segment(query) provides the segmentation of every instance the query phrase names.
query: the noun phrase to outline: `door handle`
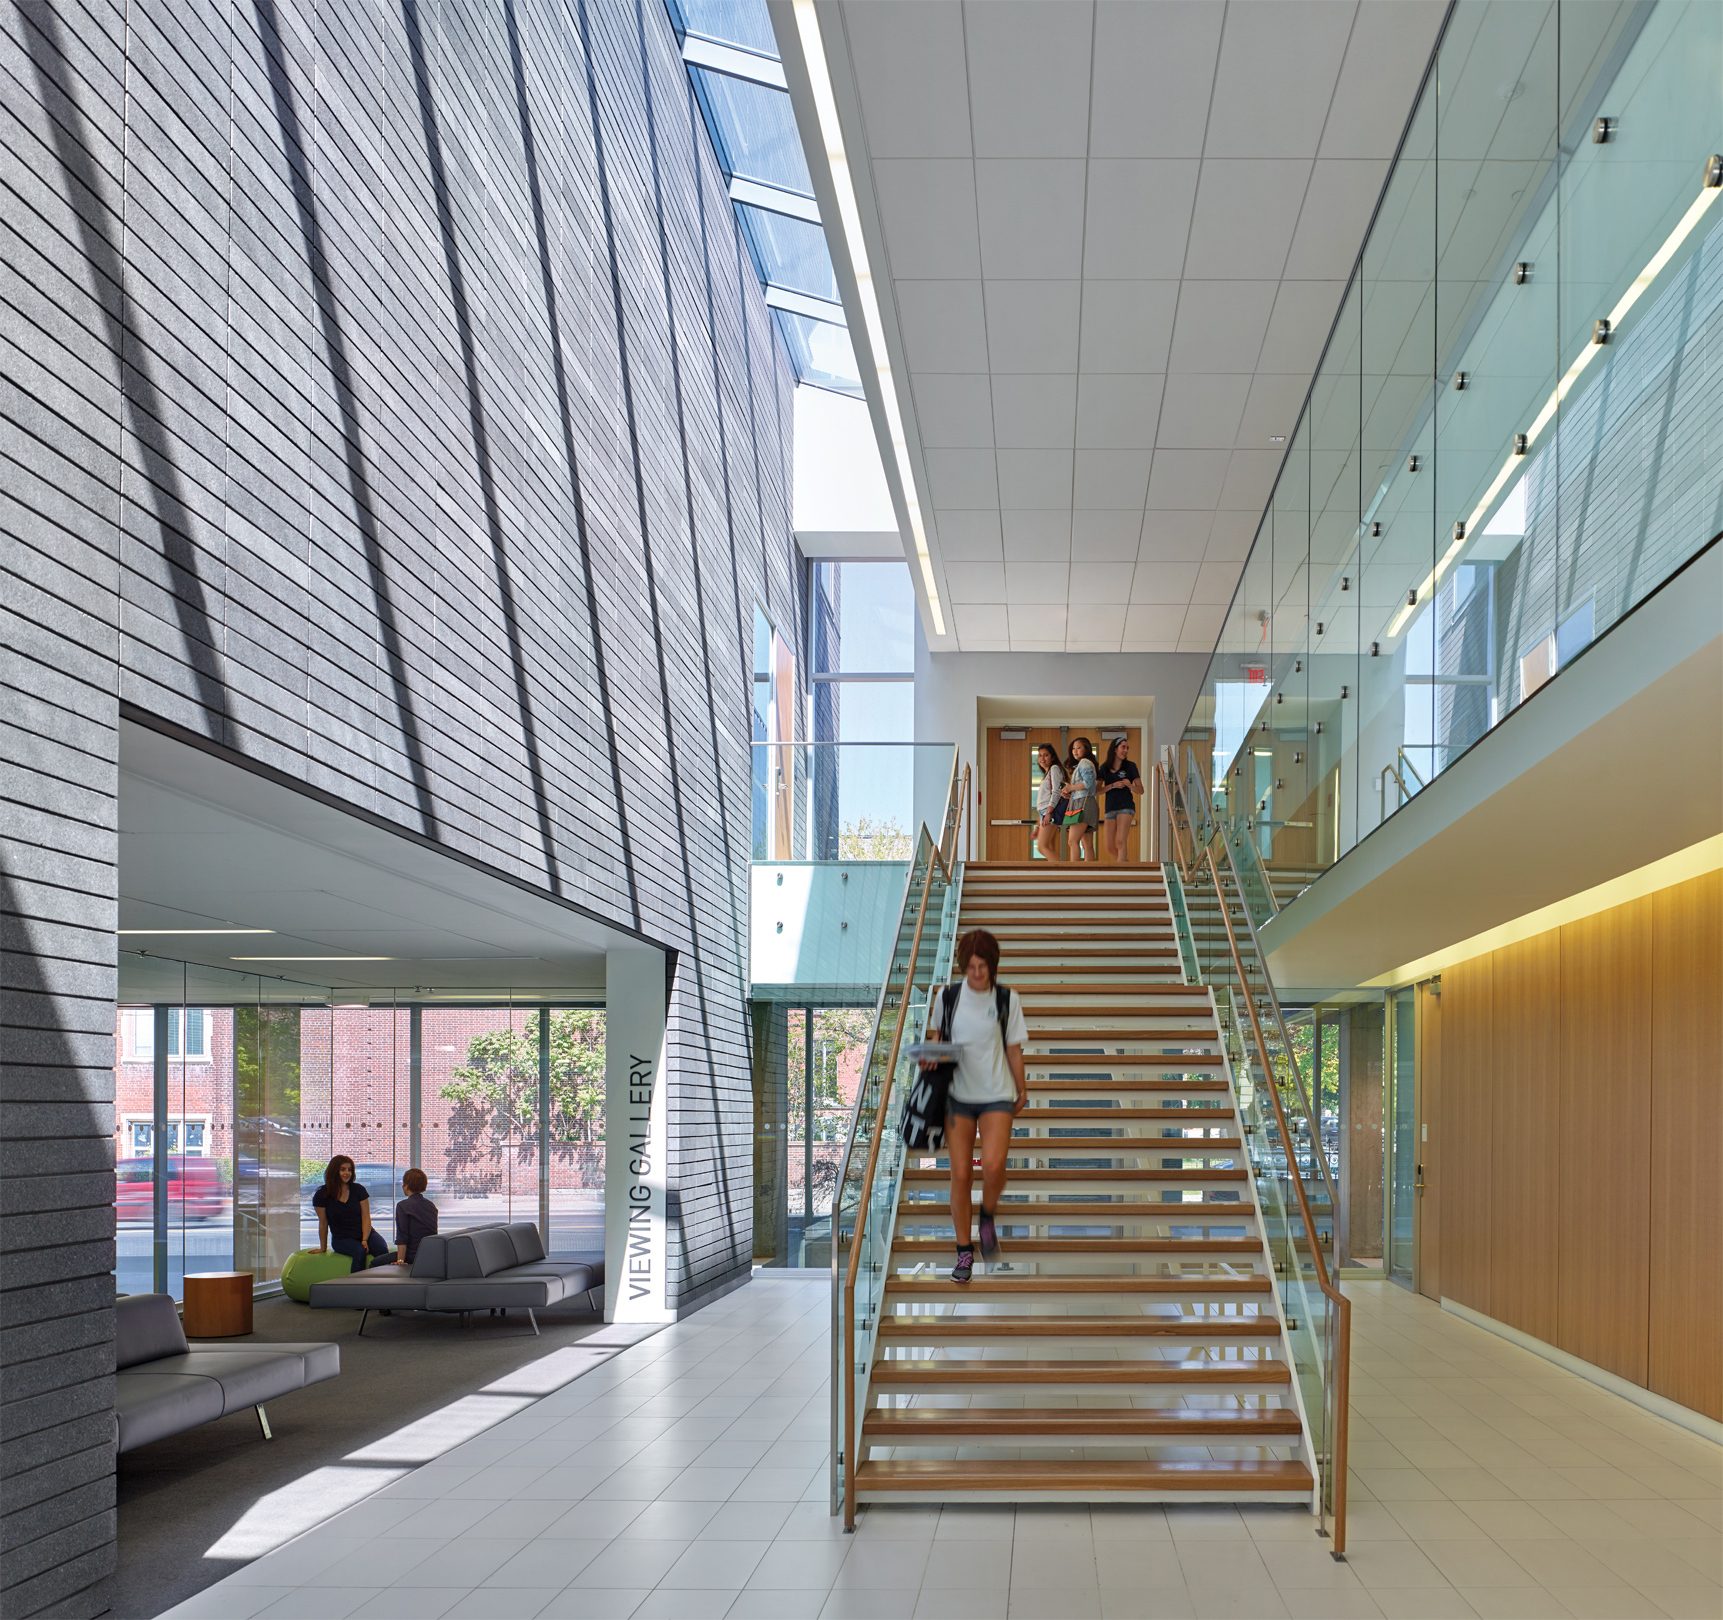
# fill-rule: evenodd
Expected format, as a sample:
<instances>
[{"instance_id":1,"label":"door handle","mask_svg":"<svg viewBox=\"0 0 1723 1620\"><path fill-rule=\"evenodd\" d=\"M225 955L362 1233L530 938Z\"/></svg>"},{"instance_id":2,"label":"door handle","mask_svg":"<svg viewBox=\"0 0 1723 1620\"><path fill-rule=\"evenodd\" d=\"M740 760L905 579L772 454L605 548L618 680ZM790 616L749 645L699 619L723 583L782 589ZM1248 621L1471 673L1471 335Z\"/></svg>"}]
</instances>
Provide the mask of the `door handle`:
<instances>
[{"instance_id":1,"label":"door handle","mask_svg":"<svg viewBox=\"0 0 1723 1620\"><path fill-rule=\"evenodd\" d=\"M1415 1191L1421 1194L1425 1191L1425 1181L1422 1162L1417 1162L1415 1166L1415 1179L1414 1183Z\"/></svg>"}]
</instances>

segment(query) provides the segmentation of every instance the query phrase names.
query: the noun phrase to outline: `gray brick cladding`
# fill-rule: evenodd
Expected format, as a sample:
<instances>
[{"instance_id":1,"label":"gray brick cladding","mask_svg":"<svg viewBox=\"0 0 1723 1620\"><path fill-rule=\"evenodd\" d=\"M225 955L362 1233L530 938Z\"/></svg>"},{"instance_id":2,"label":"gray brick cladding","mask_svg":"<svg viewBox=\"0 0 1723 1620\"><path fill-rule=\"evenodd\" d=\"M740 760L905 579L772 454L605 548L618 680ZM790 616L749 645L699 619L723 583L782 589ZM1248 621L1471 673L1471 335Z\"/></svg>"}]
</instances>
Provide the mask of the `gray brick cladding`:
<instances>
[{"instance_id":1,"label":"gray brick cladding","mask_svg":"<svg viewBox=\"0 0 1723 1620\"><path fill-rule=\"evenodd\" d=\"M744 979L750 786L748 668L755 600L801 645L788 491L790 379L659 0L131 0L0 0L0 458L0 1372L3 1613L92 1611L112 1556L112 1108L117 734L121 714L169 727L640 932L677 951L670 1034L672 1277L682 1305L745 1275L751 1248L751 1111Z\"/></svg>"}]
</instances>

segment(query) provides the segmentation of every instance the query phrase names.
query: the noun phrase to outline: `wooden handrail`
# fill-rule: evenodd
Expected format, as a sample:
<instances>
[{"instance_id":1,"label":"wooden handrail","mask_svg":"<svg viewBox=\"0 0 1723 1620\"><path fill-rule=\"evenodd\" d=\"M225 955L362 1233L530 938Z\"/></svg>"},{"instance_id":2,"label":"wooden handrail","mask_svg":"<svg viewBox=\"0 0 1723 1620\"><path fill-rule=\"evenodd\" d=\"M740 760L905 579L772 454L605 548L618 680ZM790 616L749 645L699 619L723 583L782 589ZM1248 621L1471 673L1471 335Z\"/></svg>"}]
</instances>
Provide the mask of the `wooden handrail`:
<instances>
[{"instance_id":1,"label":"wooden handrail","mask_svg":"<svg viewBox=\"0 0 1723 1620\"><path fill-rule=\"evenodd\" d=\"M854 1297L878 1157L888 1117L891 1097L925 926L935 863L950 887L953 867L939 844L930 839L930 864L920 900L904 981L903 996L884 1071L871 1141L861 1180L854 1231L843 1286L843 1309L841 1313L844 1422L844 1518L846 1529L855 1528L855 1478L858 1444L856 1428ZM955 856L957 833L961 830L970 770L964 767L959 790L955 761L941 843L948 837ZM834 1254L838 1228L838 1209L834 1199ZM952 814L952 795L957 795L956 814Z\"/></svg>"},{"instance_id":2,"label":"wooden handrail","mask_svg":"<svg viewBox=\"0 0 1723 1620\"><path fill-rule=\"evenodd\" d=\"M1292 1133L1284 1109L1254 996L1250 993L1227 898L1211 844L1203 852L1214 887L1233 965L1252 1029L1253 1040L1282 1142L1300 1216L1315 1265L1317 1285L1335 1311L1335 1341L1332 1372L1326 1383L1333 1404L1330 1457L1333 1503L1332 1553L1337 1557L1344 1555L1349 1426L1350 1303L1336 1286L1325 1261L1319 1232L1308 1199ZM1172 799L1163 772L1162 779L1169 819L1176 828ZM1320 1134L1313 1145L1322 1159ZM1337 1218L1339 1204L1331 1198L1331 1208Z\"/></svg>"}]
</instances>

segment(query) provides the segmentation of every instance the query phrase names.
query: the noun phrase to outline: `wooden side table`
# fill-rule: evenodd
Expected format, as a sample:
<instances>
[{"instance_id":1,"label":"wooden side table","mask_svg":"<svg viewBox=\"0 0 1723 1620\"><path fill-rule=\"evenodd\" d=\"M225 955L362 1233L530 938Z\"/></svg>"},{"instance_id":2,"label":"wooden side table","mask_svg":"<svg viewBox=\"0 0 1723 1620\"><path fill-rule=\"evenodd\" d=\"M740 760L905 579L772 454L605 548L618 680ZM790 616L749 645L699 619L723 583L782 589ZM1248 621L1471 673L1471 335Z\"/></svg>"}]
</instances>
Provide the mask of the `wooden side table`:
<instances>
[{"instance_id":1,"label":"wooden side table","mask_svg":"<svg viewBox=\"0 0 1723 1620\"><path fill-rule=\"evenodd\" d=\"M188 1338L222 1338L247 1335L253 1332L253 1274L248 1272L224 1271L185 1274L182 1325Z\"/></svg>"}]
</instances>

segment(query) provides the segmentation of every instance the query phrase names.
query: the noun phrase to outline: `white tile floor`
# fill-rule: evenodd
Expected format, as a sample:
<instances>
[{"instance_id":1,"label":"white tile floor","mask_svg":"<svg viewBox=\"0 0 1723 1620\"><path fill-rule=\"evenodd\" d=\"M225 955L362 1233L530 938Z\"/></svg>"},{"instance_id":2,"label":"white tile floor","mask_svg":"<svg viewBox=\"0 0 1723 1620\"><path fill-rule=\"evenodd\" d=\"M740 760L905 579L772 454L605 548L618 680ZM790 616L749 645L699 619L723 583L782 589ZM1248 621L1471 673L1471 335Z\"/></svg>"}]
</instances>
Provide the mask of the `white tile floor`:
<instances>
[{"instance_id":1,"label":"white tile floor","mask_svg":"<svg viewBox=\"0 0 1723 1620\"><path fill-rule=\"evenodd\" d=\"M173 1609L172 1617L370 1617L583 1620L895 1620L995 1620L1197 1616L1529 1620L1539 1617L1723 1617L1723 1451L1388 1284L1347 1285L1354 1298L1353 1502L1347 1562L1332 1561L1302 1510L1275 1507L871 1508L852 1538L827 1514L827 1290L823 1282L763 1279L619 1355Z\"/></svg>"}]
</instances>

